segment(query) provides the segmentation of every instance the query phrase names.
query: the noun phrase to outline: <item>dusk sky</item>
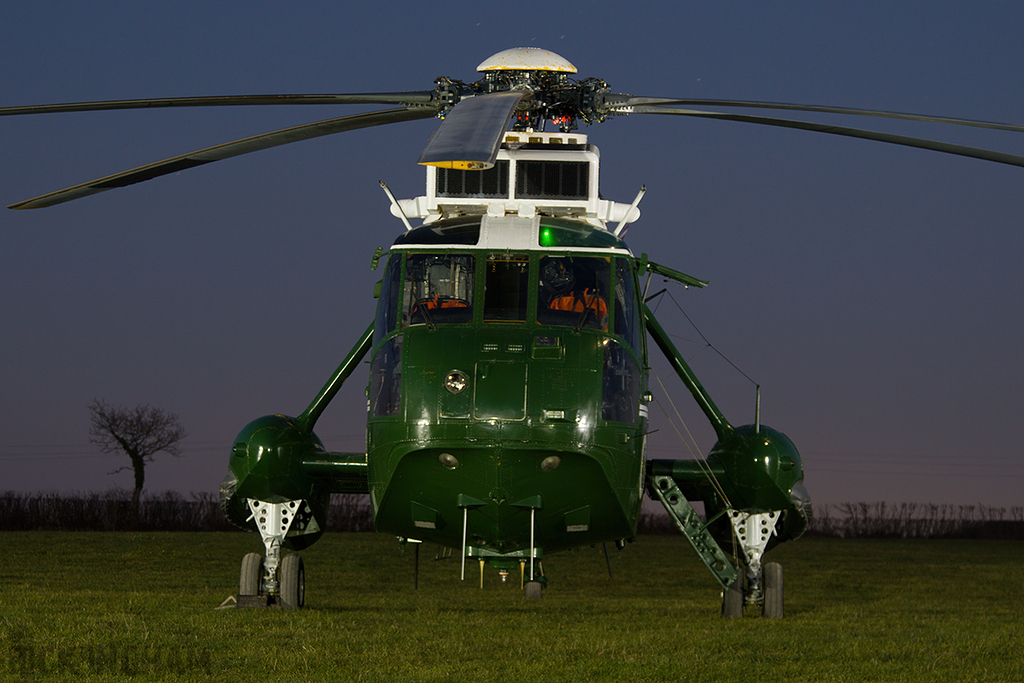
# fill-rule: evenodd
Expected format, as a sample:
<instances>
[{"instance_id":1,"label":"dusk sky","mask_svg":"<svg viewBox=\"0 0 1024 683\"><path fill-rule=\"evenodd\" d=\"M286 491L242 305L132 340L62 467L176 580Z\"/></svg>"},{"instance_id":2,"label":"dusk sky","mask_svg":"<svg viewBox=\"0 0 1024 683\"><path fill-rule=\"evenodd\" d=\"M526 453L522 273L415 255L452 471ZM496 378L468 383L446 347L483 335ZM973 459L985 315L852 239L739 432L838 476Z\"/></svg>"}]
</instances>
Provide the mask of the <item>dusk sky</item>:
<instances>
[{"instance_id":1,"label":"dusk sky","mask_svg":"<svg viewBox=\"0 0 1024 683\"><path fill-rule=\"evenodd\" d=\"M1024 505L1024 169L894 145L738 123L635 114L581 130L602 150L602 196L628 204L646 183L641 218L626 235L632 251L712 283L703 290L667 285L676 301L717 349L762 387L762 422L788 433L803 454L807 486L816 504L878 501ZM248 155L46 209L0 213L0 491L96 491L133 486L130 472L109 476L127 459L102 454L88 442L88 405L94 397L119 405L146 403L178 413L188 434L180 459L160 454L147 471L147 491L214 492L225 472L233 438L248 421L268 413L300 414L374 316L372 253L403 231L378 183L383 178L400 198L424 194L424 173L415 162L438 121L430 119L336 135ZM473 82L479 62L506 47L549 48L618 92L639 95L758 100L880 109L1022 124L1024 116L1024 2L730 2L416 3L203 2L61 2L6 0L0 4L0 106L170 96L430 90L439 75ZM279 128L381 108L317 106L102 112L0 118L0 204L8 204L160 159ZM735 425L754 421L755 386L705 344L668 298L657 313L714 399ZM1024 154L1024 134L880 119L811 115L802 118ZM354 374L316 429L331 450L363 450L367 373ZM706 454L715 436L677 378L659 360L654 367ZM660 410L653 407L650 457L689 457Z\"/></svg>"}]
</instances>

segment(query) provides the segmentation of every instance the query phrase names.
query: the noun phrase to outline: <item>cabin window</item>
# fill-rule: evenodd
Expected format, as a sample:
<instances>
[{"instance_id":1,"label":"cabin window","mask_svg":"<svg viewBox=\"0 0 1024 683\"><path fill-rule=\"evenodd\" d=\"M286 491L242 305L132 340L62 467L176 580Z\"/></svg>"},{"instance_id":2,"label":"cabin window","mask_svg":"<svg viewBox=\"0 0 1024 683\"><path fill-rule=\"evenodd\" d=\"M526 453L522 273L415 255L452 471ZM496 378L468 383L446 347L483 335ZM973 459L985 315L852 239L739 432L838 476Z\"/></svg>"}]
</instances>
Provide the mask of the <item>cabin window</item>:
<instances>
[{"instance_id":1,"label":"cabin window","mask_svg":"<svg viewBox=\"0 0 1024 683\"><path fill-rule=\"evenodd\" d=\"M464 218L444 220L415 227L396 238L394 245L475 245L479 242L480 228L480 220L478 216L473 219L468 220Z\"/></svg>"},{"instance_id":2,"label":"cabin window","mask_svg":"<svg viewBox=\"0 0 1024 683\"><path fill-rule=\"evenodd\" d=\"M407 256L402 321L403 326L422 324L462 323L471 321L473 317L473 304L475 257L465 254L412 254Z\"/></svg>"},{"instance_id":3,"label":"cabin window","mask_svg":"<svg viewBox=\"0 0 1024 683\"><path fill-rule=\"evenodd\" d=\"M615 278L614 297L615 301L614 332L629 344L639 354L641 350L640 342L641 338L641 327L635 292L634 281L630 261L624 258L616 258L615 263Z\"/></svg>"},{"instance_id":4,"label":"cabin window","mask_svg":"<svg viewBox=\"0 0 1024 683\"><path fill-rule=\"evenodd\" d=\"M487 260L485 278L485 286L484 317L485 321L525 321L527 311L529 258L524 254L490 254Z\"/></svg>"},{"instance_id":5,"label":"cabin window","mask_svg":"<svg viewBox=\"0 0 1024 683\"><path fill-rule=\"evenodd\" d=\"M624 347L609 339L605 347L602 386L602 419L608 421L625 422L632 423L636 421L639 402L640 384L640 375L638 367L629 351Z\"/></svg>"},{"instance_id":6,"label":"cabin window","mask_svg":"<svg viewBox=\"0 0 1024 683\"><path fill-rule=\"evenodd\" d=\"M604 230L599 230L588 226L552 218L548 218L542 223L538 232L538 245L545 248L558 247L581 248L624 248L624 245L619 238Z\"/></svg>"},{"instance_id":7,"label":"cabin window","mask_svg":"<svg viewBox=\"0 0 1024 683\"><path fill-rule=\"evenodd\" d=\"M402 335L396 335L387 340L378 351L371 366L370 394L370 415L377 417L398 415L401 401L401 361Z\"/></svg>"},{"instance_id":8,"label":"cabin window","mask_svg":"<svg viewBox=\"0 0 1024 683\"><path fill-rule=\"evenodd\" d=\"M579 328L608 329L610 259L603 257L547 256L540 259L540 267L537 320L539 324L571 326Z\"/></svg>"},{"instance_id":9,"label":"cabin window","mask_svg":"<svg viewBox=\"0 0 1024 683\"><path fill-rule=\"evenodd\" d=\"M397 323L397 309L401 276L402 254L396 253L390 257L384 274L374 330L374 347L376 347L387 334L394 330Z\"/></svg>"}]
</instances>

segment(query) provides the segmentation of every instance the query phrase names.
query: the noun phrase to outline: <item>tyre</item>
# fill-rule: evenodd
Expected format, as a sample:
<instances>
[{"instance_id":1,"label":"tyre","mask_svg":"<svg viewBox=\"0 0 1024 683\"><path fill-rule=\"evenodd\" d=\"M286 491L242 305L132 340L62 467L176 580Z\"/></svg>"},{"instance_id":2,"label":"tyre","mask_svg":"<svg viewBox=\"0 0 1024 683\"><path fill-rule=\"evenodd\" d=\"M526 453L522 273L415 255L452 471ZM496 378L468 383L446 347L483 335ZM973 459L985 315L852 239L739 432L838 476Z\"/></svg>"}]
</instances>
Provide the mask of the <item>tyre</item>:
<instances>
[{"instance_id":1,"label":"tyre","mask_svg":"<svg viewBox=\"0 0 1024 683\"><path fill-rule=\"evenodd\" d=\"M721 613L723 618L739 618L743 617L744 599L743 586L744 582L742 569L740 574L730 588L722 592L722 611Z\"/></svg>"},{"instance_id":2,"label":"tyre","mask_svg":"<svg viewBox=\"0 0 1024 683\"><path fill-rule=\"evenodd\" d=\"M527 581L524 586L525 592L525 597L528 599L540 599L543 595L543 587L541 583L536 581Z\"/></svg>"},{"instance_id":3,"label":"tyre","mask_svg":"<svg viewBox=\"0 0 1024 683\"><path fill-rule=\"evenodd\" d=\"M262 582L264 574L264 563L262 555L258 553L248 553L242 558L239 586L239 597L246 596L257 596L263 593L262 586Z\"/></svg>"},{"instance_id":4,"label":"tyre","mask_svg":"<svg viewBox=\"0 0 1024 683\"><path fill-rule=\"evenodd\" d=\"M763 617L773 619L781 619L784 615L784 579L781 564L774 562L764 564L764 600Z\"/></svg>"},{"instance_id":5,"label":"tyre","mask_svg":"<svg viewBox=\"0 0 1024 683\"><path fill-rule=\"evenodd\" d=\"M304 567L302 559L298 554L293 553L285 556L282 560L278 570L279 574L280 596L282 607L286 609L298 609L304 607Z\"/></svg>"}]
</instances>

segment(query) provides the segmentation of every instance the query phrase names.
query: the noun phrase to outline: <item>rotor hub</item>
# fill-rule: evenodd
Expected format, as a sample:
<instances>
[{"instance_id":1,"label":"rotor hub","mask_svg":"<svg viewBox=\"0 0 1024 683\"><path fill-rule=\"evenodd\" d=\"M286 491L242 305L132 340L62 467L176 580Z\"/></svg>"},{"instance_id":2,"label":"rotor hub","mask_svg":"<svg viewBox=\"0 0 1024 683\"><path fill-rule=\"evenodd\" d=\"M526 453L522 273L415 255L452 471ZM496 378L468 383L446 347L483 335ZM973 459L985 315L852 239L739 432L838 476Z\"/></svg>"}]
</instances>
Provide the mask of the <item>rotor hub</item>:
<instances>
[{"instance_id":1,"label":"rotor hub","mask_svg":"<svg viewBox=\"0 0 1024 683\"><path fill-rule=\"evenodd\" d=\"M601 79L589 78L579 81L570 80L570 75L578 73L576 67L561 56L548 50L530 47L504 50L481 62L477 69L484 77L470 84L444 77L435 80L434 98L438 108L438 115L443 119L461 99L495 92L526 91L533 95L521 102L512 119L512 131L543 131L547 121L553 122L563 134L578 129L578 120L589 124L603 121L611 111L600 95L608 91L608 85Z\"/></svg>"}]
</instances>

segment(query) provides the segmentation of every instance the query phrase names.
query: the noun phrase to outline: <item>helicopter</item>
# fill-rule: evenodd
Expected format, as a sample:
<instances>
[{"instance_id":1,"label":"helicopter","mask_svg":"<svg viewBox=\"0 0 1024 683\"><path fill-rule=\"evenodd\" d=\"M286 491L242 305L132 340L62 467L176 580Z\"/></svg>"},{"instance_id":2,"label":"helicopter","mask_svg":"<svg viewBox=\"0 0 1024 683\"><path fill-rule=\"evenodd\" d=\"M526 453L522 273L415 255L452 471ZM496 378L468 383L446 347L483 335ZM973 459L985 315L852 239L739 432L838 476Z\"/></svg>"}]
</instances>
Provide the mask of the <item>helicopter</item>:
<instances>
[{"instance_id":1,"label":"helicopter","mask_svg":"<svg viewBox=\"0 0 1024 683\"><path fill-rule=\"evenodd\" d=\"M271 415L252 421L235 438L221 490L221 506L231 521L261 534L263 553L248 553L241 561L238 605L302 607L305 601L303 550L321 537L331 493L368 493L376 530L413 542L433 542L459 551L464 578L466 560L519 576L526 597L540 598L547 583L542 564L546 554L599 543L623 543L634 537L645 495L663 506L722 589L722 615L737 618L749 607L772 619L784 616L783 568L763 558L774 545L801 537L813 514L799 451L785 434L760 423L735 427L724 417L648 306L652 276L699 288L706 282L632 253L623 238L637 219L644 189L628 204L600 197L600 152L578 128L622 115L653 114L707 118L857 137L1024 167L1024 157L886 133L690 107L751 108L895 118L1024 132L1023 126L870 110L777 103L644 97L613 93L603 79L574 79L578 69L559 55L533 47L498 52L479 65L480 80L470 83L439 77L431 90L392 93L199 97L8 107L0 115L166 107L318 104L387 104L396 108L302 125L192 152L10 205L16 209L41 208L286 143L374 126L430 118L443 119L420 158L426 174L425 195L401 201L381 185L404 231L387 252L374 254L373 269L383 268L375 317L308 407L297 416ZM712 426L718 440L704 459L647 459L650 341L662 352ZM358 453L329 452L314 430L323 411L362 362L368 359L366 451Z\"/></svg>"}]
</instances>

